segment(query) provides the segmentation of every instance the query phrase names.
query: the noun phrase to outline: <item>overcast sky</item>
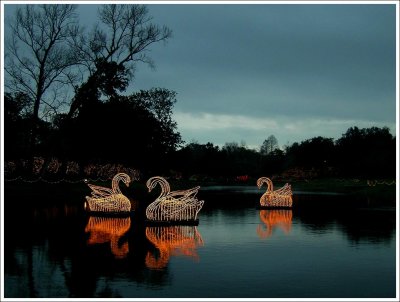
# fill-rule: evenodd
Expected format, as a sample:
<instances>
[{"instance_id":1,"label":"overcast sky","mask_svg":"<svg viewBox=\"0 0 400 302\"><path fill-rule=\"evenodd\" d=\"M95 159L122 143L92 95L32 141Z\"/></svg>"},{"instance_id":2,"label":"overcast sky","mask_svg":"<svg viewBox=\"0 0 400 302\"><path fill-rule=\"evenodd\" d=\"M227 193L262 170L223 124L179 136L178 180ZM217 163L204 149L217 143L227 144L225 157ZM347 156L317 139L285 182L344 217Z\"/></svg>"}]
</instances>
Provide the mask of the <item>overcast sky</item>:
<instances>
[{"instance_id":1,"label":"overcast sky","mask_svg":"<svg viewBox=\"0 0 400 302\"><path fill-rule=\"evenodd\" d=\"M318 136L338 138L350 127L388 126L396 135L396 7L392 4L381 5L349 4L332 5L322 4L259 4L255 5L241 4L208 5L182 4L167 4L163 5L149 5L149 11L158 25L166 25L173 30L173 36L166 45L162 44L152 46L150 55L156 63L156 71L144 65L138 65L131 91L160 87L176 91L178 95L174 115L179 131L186 142L195 140L201 143L211 142L220 146L226 142L245 141L249 147L258 147L271 133L277 138L280 146ZM80 5L81 20L87 24L96 22L97 5Z\"/></svg>"}]
</instances>

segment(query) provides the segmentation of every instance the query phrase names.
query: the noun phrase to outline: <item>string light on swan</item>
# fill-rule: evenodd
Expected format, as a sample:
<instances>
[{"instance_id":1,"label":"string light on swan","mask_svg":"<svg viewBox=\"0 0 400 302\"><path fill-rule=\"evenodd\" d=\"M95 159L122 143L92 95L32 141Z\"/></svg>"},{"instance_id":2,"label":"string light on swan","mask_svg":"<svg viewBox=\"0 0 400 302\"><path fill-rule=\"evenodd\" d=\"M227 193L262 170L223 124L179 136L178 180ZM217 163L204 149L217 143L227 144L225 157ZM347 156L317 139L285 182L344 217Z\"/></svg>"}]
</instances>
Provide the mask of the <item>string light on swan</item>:
<instances>
[{"instance_id":1,"label":"string light on swan","mask_svg":"<svg viewBox=\"0 0 400 302\"><path fill-rule=\"evenodd\" d=\"M159 184L161 187L161 193L158 198L146 208L146 216L148 220L155 221L186 221L195 220L205 201L199 201L196 196L197 193L200 187L199 186L186 190L181 190L170 192L170 187L168 182L162 177L156 176L149 179L146 184L150 192L153 189Z\"/></svg>"},{"instance_id":2,"label":"string light on swan","mask_svg":"<svg viewBox=\"0 0 400 302\"><path fill-rule=\"evenodd\" d=\"M86 195L87 204L85 204L86 209L90 211L97 212L107 212L111 213L116 212L131 212L131 203L129 199L124 195L122 193L119 187L119 182L122 181L128 187L131 181L129 175L122 173L118 173L113 177L112 182L112 188L107 188L90 184L88 184L92 191L90 197Z\"/></svg>"},{"instance_id":3,"label":"string light on swan","mask_svg":"<svg viewBox=\"0 0 400 302\"><path fill-rule=\"evenodd\" d=\"M264 183L267 185L267 190L260 199L260 205L263 207L292 207L292 191L291 186L287 183L281 188L277 190L273 191L273 183L268 177L262 177L257 180L257 185L259 190Z\"/></svg>"}]
</instances>

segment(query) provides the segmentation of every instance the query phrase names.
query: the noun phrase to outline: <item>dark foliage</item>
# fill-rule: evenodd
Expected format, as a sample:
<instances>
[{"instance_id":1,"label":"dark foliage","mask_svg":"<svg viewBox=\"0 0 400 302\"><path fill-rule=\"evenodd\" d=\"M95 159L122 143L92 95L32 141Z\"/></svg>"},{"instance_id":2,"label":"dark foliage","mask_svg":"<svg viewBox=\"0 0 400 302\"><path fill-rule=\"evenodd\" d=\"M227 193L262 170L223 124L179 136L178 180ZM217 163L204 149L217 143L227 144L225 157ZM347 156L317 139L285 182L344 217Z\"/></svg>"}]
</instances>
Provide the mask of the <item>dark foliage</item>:
<instances>
[{"instance_id":1,"label":"dark foliage","mask_svg":"<svg viewBox=\"0 0 400 302\"><path fill-rule=\"evenodd\" d=\"M58 114L52 124L41 122L37 138L37 155L48 158L55 157L65 160L73 160L81 164L94 163L119 163L137 168L146 173L167 173L173 171L188 178L194 175L198 178L229 178L241 176L278 175L288 171L309 171L313 177L335 176L354 177L395 177L396 152L395 137L391 135L388 128L380 128L374 127L362 129L355 127L349 128L341 138L335 141L331 138L315 137L287 147L284 151L277 149L265 154L248 148L235 142L227 143L221 148L210 143L204 144L190 143L180 149L182 142L176 123L172 118L172 111L176 93L168 90L159 88L146 91L141 91L130 96L120 96L116 93L103 101L98 99L99 93L87 94L82 87L82 95L89 96L72 119L66 114ZM27 150L29 146L30 116L27 112L24 94L15 95L5 94L5 160L28 158ZM93 92L92 86L89 90Z\"/></svg>"},{"instance_id":2,"label":"dark foliage","mask_svg":"<svg viewBox=\"0 0 400 302\"><path fill-rule=\"evenodd\" d=\"M29 97L22 93L20 93L13 95L6 93L4 97L4 125L5 129L4 134L5 154L5 158L22 158L30 156L30 143L32 128L32 121L33 117L29 110L30 104ZM46 141L51 135L52 130L49 123L39 120L36 126L35 144L38 152L41 153L46 150Z\"/></svg>"},{"instance_id":3,"label":"dark foliage","mask_svg":"<svg viewBox=\"0 0 400 302\"><path fill-rule=\"evenodd\" d=\"M56 148L55 153L62 158L71 158L79 162L117 162L143 169L154 169L164 166L166 154L173 151L180 142L180 136L172 125L166 125L147 107L145 102L134 101L129 97L117 96L106 102L95 101L87 103L75 118L71 119L61 115L54 123L59 129L60 135L54 138Z\"/></svg>"},{"instance_id":4,"label":"dark foliage","mask_svg":"<svg viewBox=\"0 0 400 302\"><path fill-rule=\"evenodd\" d=\"M319 136L319 137L312 138L304 141L300 143L295 143L287 148L286 152L287 164L286 162L288 168L301 167L308 170L310 169L314 169L318 170L320 175L323 176L329 174L329 169L335 165L335 146L334 142L332 138L324 138Z\"/></svg>"},{"instance_id":5,"label":"dark foliage","mask_svg":"<svg viewBox=\"0 0 400 302\"><path fill-rule=\"evenodd\" d=\"M203 144L193 143L187 144L186 146L175 153L172 160L174 164L175 169L182 172L187 177L194 174L217 176L226 173L226 168L224 160L224 155L221 151L218 146L215 146L211 143Z\"/></svg>"},{"instance_id":6,"label":"dark foliage","mask_svg":"<svg viewBox=\"0 0 400 302\"><path fill-rule=\"evenodd\" d=\"M375 127L360 129L356 127L351 127L347 131L337 142L337 164L345 175L352 175L356 174L369 176L378 175L394 177L396 172L396 145L395 138L390 133L388 128L386 127L381 128Z\"/></svg>"}]
</instances>

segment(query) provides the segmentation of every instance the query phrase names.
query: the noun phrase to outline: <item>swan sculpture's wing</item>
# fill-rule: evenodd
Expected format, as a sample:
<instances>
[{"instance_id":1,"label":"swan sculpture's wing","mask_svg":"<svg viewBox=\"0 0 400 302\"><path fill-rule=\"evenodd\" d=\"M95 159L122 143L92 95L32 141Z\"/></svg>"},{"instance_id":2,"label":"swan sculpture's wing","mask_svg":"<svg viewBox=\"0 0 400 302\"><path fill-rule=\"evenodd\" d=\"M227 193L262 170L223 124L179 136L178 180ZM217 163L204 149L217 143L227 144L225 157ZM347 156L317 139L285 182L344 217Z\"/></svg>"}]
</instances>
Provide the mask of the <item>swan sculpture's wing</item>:
<instances>
[{"instance_id":1,"label":"swan sculpture's wing","mask_svg":"<svg viewBox=\"0 0 400 302\"><path fill-rule=\"evenodd\" d=\"M284 186L279 189L274 191L275 194L284 195L291 195L292 193L291 187L287 182Z\"/></svg>"},{"instance_id":2,"label":"swan sculpture's wing","mask_svg":"<svg viewBox=\"0 0 400 302\"><path fill-rule=\"evenodd\" d=\"M184 217L186 220L189 217L196 219L198 213L202 207L205 201L199 201L196 197L192 198L184 198L182 197L178 199L170 198L171 199L165 198L160 204L164 211L168 217ZM187 216L188 214L189 212L189 216Z\"/></svg>"},{"instance_id":3,"label":"swan sculpture's wing","mask_svg":"<svg viewBox=\"0 0 400 302\"><path fill-rule=\"evenodd\" d=\"M186 190L181 190L173 191L168 194L167 195L168 198L171 197L175 199L184 199L195 198L195 197L198 192L200 188L200 186L199 186Z\"/></svg>"},{"instance_id":4,"label":"swan sculpture's wing","mask_svg":"<svg viewBox=\"0 0 400 302\"><path fill-rule=\"evenodd\" d=\"M105 197L90 197L86 196L86 199L89 205L89 210L96 212L131 212L131 205L130 201L127 197L122 194L111 194Z\"/></svg>"},{"instance_id":5,"label":"swan sculpture's wing","mask_svg":"<svg viewBox=\"0 0 400 302\"><path fill-rule=\"evenodd\" d=\"M181 211L186 207L194 206L198 206L200 202L198 200L195 196L194 198L182 198L176 199L172 202L169 204L174 205L175 205L175 210L177 211ZM179 205L179 207L176 207L176 205Z\"/></svg>"},{"instance_id":6,"label":"swan sculpture's wing","mask_svg":"<svg viewBox=\"0 0 400 302\"><path fill-rule=\"evenodd\" d=\"M114 194L113 193L112 189L103 187L90 184L88 184L88 185L92 191L91 194L93 198L99 198L106 197L112 194Z\"/></svg>"}]
</instances>

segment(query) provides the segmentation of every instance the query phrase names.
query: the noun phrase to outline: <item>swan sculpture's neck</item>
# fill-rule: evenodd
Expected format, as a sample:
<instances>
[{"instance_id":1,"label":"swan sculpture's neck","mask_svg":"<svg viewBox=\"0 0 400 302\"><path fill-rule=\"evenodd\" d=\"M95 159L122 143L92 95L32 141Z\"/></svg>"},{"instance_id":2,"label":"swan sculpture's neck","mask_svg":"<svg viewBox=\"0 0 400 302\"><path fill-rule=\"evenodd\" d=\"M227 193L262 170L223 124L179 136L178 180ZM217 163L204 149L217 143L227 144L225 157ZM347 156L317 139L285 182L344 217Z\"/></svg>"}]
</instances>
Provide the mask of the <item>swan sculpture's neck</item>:
<instances>
[{"instance_id":1,"label":"swan sculpture's neck","mask_svg":"<svg viewBox=\"0 0 400 302\"><path fill-rule=\"evenodd\" d=\"M257 180L257 184L259 188L265 183L267 184L267 192L272 192L273 190L273 184L271 180L269 178L265 177L262 177Z\"/></svg>"},{"instance_id":2,"label":"swan sculpture's neck","mask_svg":"<svg viewBox=\"0 0 400 302\"><path fill-rule=\"evenodd\" d=\"M119 187L119 182L123 179L126 174L122 173L119 173L115 175L112 180L112 190L114 194L122 194L122 193Z\"/></svg>"},{"instance_id":3,"label":"swan sculpture's neck","mask_svg":"<svg viewBox=\"0 0 400 302\"><path fill-rule=\"evenodd\" d=\"M161 192L158 198L156 199L160 199L164 197L170 193L170 188L169 184L164 178L157 176L156 176L149 179L146 184L150 191L152 189L158 184L161 186Z\"/></svg>"}]
</instances>

